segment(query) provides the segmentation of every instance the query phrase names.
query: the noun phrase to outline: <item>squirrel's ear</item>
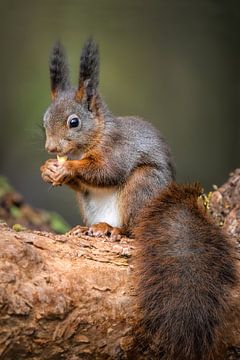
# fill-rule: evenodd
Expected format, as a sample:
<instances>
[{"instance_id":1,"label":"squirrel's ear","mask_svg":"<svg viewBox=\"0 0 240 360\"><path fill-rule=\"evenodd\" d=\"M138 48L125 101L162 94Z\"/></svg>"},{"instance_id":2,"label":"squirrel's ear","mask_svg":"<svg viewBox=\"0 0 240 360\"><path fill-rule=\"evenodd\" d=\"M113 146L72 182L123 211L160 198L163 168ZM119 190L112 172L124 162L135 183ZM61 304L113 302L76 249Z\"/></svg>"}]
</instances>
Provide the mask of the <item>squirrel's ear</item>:
<instances>
[{"instance_id":1,"label":"squirrel's ear","mask_svg":"<svg viewBox=\"0 0 240 360\"><path fill-rule=\"evenodd\" d=\"M87 101L88 107L91 111L97 104L97 89L99 81L99 51L98 46L91 38L86 41L83 48L80 61L80 66L79 81L78 88L76 94L76 100L80 102Z\"/></svg>"},{"instance_id":2,"label":"squirrel's ear","mask_svg":"<svg viewBox=\"0 0 240 360\"><path fill-rule=\"evenodd\" d=\"M49 67L50 71L51 89L51 95L53 100L56 97L58 92L61 91L67 90L70 86L69 70L66 58L64 49L60 42L57 42L53 47L51 53L50 52Z\"/></svg>"}]
</instances>

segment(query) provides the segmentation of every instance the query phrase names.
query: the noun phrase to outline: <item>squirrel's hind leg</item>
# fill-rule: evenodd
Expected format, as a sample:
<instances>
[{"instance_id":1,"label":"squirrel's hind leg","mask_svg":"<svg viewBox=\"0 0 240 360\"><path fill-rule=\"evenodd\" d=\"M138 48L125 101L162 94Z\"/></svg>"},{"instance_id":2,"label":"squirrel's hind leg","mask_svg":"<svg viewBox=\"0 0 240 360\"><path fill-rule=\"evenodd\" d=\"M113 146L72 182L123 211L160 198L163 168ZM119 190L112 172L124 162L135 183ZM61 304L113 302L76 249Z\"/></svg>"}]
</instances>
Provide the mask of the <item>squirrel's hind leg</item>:
<instances>
[{"instance_id":1,"label":"squirrel's hind leg","mask_svg":"<svg viewBox=\"0 0 240 360\"><path fill-rule=\"evenodd\" d=\"M88 235L92 236L101 237L108 237L115 241L120 240L123 234L123 232L122 228L118 227L114 227L104 222L99 222L101 223L94 224L90 226L88 231Z\"/></svg>"},{"instance_id":2,"label":"squirrel's hind leg","mask_svg":"<svg viewBox=\"0 0 240 360\"><path fill-rule=\"evenodd\" d=\"M89 229L89 228L85 226L78 225L74 227L65 234L68 236L72 236L81 237L83 235L87 235L87 233Z\"/></svg>"},{"instance_id":3,"label":"squirrel's hind leg","mask_svg":"<svg viewBox=\"0 0 240 360\"><path fill-rule=\"evenodd\" d=\"M104 222L99 222L101 223L94 224L89 227L87 227L79 225L70 230L67 234L67 235L80 237L83 235L99 237L109 237L111 240L116 241L120 240L124 234L124 232L122 228L118 227L113 227L110 225Z\"/></svg>"},{"instance_id":4,"label":"squirrel's hind leg","mask_svg":"<svg viewBox=\"0 0 240 360\"><path fill-rule=\"evenodd\" d=\"M135 169L132 173L125 185L121 191L119 198L120 212L122 215L122 221L126 228L130 237L132 234L132 230L136 224L136 219L140 209L144 208L149 201L154 198L157 194L166 184L162 178L162 173L157 169L149 165L145 165Z\"/></svg>"}]
</instances>

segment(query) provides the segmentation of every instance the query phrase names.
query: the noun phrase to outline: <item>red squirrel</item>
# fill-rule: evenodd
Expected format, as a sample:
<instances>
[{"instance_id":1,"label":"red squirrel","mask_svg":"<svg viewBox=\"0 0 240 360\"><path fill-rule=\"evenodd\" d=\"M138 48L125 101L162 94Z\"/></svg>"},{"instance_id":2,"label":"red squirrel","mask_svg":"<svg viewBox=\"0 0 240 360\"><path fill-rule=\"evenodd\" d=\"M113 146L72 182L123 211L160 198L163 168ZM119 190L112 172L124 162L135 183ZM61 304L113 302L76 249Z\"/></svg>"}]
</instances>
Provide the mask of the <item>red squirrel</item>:
<instances>
[{"instance_id":1,"label":"red squirrel","mask_svg":"<svg viewBox=\"0 0 240 360\"><path fill-rule=\"evenodd\" d=\"M52 102L45 114L43 122L46 134L46 149L61 158L47 160L41 168L43 180L54 185L66 184L77 192L80 210L86 228L80 227L75 228L72 233L77 235L83 231L90 235L102 236L107 235L115 239L125 234L135 237L138 250L135 265L138 278L137 287L140 316L139 326L141 330L143 342L147 343L152 353L152 358L174 360L204 360L217 359L221 335L226 322L229 304L228 297L236 281L235 263L231 242L212 222L198 203L200 188L196 186L177 185L175 181L175 168L169 147L160 133L149 123L137 117L117 117L112 114L98 93L99 73L99 49L91 38L84 45L81 56L78 88L73 88L70 83L68 67L63 46L58 42L53 48L50 58L50 70Z\"/></svg>"}]
</instances>

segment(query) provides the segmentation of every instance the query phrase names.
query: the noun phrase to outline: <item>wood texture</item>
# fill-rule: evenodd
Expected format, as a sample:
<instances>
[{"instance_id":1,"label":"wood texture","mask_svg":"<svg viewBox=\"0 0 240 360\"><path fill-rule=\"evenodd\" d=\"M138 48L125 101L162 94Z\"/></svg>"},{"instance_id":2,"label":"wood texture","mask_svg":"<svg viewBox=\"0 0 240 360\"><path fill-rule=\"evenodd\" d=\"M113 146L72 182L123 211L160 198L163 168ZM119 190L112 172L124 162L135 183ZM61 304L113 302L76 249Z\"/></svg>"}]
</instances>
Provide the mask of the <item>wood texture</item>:
<instances>
[{"instance_id":1,"label":"wood texture","mask_svg":"<svg viewBox=\"0 0 240 360\"><path fill-rule=\"evenodd\" d=\"M119 242L112 242L107 239L84 236L80 238L29 230L17 232L11 229L5 224L0 224L0 359L8 360L35 359L66 359L70 360L85 359L135 359L148 358L146 353L144 358L134 350L133 343L134 325L136 321L134 286L134 240L124 238ZM240 170L237 170L225 185L212 194L210 207L217 221L224 225L225 230L231 233L238 249L240 222ZM236 311L232 317L232 325L235 330L232 339L226 333L226 340L229 344L229 353L225 359L239 359L240 339L240 313L240 295L238 290L233 297Z\"/></svg>"}]
</instances>

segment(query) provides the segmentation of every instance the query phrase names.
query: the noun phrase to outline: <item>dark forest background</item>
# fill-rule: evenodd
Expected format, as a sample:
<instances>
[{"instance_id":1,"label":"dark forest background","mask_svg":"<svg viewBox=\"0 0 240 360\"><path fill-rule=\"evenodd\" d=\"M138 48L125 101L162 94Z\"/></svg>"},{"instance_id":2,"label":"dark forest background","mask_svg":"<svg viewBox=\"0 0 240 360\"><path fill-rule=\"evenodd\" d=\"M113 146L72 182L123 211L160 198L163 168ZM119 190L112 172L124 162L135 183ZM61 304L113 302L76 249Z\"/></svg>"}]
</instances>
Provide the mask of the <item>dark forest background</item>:
<instances>
[{"instance_id":1,"label":"dark forest background","mask_svg":"<svg viewBox=\"0 0 240 360\"><path fill-rule=\"evenodd\" d=\"M206 190L210 190L213 184L221 185L227 178L229 172L240 165L240 113L239 109L240 97L240 1L148 0L117 1L111 0L76 0L8 1L0 1L0 30L1 46L0 69L1 73L0 116L0 173L8 177L10 182L25 196L26 200L34 206L58 211L73 225L79 222L78 210L73 192L63 187L51 190L49 186L42 182L38 168L48 157L44 149L44 136L39 127L44 112L50 101L48 62L49 51L54 41L60 39L67 49L73 82L77 84L80 51L85 39L91 35L100 43L101 59L101 93L112 111L120 115L135 114L147 119L160 129L170 144L177 165L178 181L198 180L203 184Z\"/></svg>"}]
</instances>

